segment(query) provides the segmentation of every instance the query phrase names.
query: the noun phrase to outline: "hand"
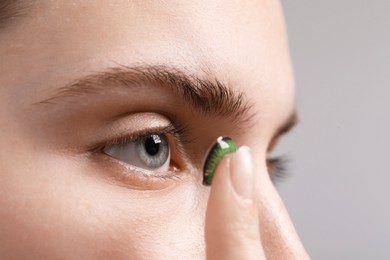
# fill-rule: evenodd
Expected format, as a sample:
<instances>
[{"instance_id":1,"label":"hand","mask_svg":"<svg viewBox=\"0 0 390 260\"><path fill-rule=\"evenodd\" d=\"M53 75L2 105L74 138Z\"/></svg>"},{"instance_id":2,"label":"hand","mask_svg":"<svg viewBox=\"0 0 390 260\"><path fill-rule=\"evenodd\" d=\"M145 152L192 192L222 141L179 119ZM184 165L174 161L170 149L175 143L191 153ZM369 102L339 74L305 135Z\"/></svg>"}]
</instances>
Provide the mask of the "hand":
<instances>
[{"instance_id":1,"label":"hand","mask_svg":"<svg viewBox=\"0 0 390 260\"><path fill-rule=\"evenodd\" d=\"M263 172L256 171L249 147L242 147L234 154L226 156L220 163L215 173L207 208L205 234L207 260L227 259L309 259L298 237L286 211L266 172L266 167L260 167Z\"/></svg>"}]
</instances>

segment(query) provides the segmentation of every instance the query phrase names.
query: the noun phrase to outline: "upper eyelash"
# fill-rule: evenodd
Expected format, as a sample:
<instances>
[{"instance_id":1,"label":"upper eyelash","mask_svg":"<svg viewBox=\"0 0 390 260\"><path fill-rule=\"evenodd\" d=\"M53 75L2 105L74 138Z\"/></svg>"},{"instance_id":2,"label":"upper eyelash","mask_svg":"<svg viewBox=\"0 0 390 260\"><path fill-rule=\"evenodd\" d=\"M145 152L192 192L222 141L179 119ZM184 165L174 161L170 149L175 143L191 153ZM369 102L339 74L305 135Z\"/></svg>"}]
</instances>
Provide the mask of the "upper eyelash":
<instances>
[{"instance_id":1,"label":"upper eyelash","mask_svg":"<svg viewBox=\"0 0 390 260\"><path fill-rule=\"evenodd\" d=\"M185 126L176 124L176 126L170 124L164 127L151 128L143 129L134 133L130 134L123 134L119 137L113 138L106 140L104 140L93 146L89 149L92 153L97 152L101 152L106 147L112 145L122 145L139 140L142 137L152 134L168 134L172 136L177 146L180 153L184 152L182 145L193 141L187 138L187 127Z\"/></svg>"},{"instance_id":2,"label":"upper eyelash","mask_svg":"<svg viewBox=\"0 0 390 260\"><path fill-rule=\"evenodd\" d=\"M137 141L143 137L152 134L160 135L165 134L171 134L175 139L175 141L179 141L178 138L180 138L180 130L175 127L171 124L167 126L162 128L156 128L144 129L130 135L126 135L115 138L107 142L106 142L105 146L114 145L121 145Z\"/></svg>"}]
</instances>

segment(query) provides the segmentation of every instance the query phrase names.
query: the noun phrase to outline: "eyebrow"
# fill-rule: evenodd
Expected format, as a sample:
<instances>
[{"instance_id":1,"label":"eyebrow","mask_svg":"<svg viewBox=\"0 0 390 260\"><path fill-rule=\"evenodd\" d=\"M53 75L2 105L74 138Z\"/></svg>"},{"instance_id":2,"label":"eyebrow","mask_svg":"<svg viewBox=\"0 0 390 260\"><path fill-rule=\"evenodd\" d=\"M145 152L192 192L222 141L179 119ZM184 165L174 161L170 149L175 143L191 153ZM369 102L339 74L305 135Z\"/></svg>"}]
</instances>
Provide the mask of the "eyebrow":
<instances>
[{"instance_id":1,"label":"eyebrow","mask_svg":"<svg viewBox=\"0 0 390 260\"><path fill-rule=\"evenodd\" d=\"M146 86L150 86L166 88L182 97L190 107L206 116L224 117L239 121L241 123L249 121L253 116L252 109L252 105L243 93L239 91L233 91L228 85L223 83L217 79L204 79L179 69L163 65L157 66L118 66L84 76L73 81L58 89L54 95L49 98L35 103L40 104L54 105L68 101L72 101L76 98L87 95L97 95L107 89L118 87L141 88Z\"/></svg>"}]
</instances>

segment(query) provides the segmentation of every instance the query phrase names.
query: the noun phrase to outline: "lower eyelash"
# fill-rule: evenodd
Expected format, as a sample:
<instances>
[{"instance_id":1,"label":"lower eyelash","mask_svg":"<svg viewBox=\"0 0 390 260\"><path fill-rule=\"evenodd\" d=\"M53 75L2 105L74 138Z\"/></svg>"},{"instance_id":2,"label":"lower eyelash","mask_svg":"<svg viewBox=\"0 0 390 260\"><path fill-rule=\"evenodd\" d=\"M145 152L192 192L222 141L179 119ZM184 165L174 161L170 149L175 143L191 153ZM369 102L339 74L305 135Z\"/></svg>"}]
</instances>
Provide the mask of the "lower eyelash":
<instances>
[{"instance_id":1,"label":"lower eyelash","mask_svg":"<svg viewBox=\"0 0 390 260\"><path fill-rule=\"evenodd\" d=\"M158 174L152 173L154 174L146 174L144 171L133 168L131 169L133 170L131 171L136 172L141 175L145 178L157 178L163 180L168 180L166 179L173 180L180 180L181 178L182 177L169 173L171 174Z\"/></svg>"},{"instance_id":2,"label":"lower eyelash","mask_svg":"<svg viewBox=\"0 0 390 260\"><path fill-rule=\"evenodd\" d=\"M271 179L274 184L278 183L284 180L290 176L290 172L288 170L288 164L289 160L288 160L287 156L283 155L283 156L272 157L267 159L267 163L268 169Z\"/></svg>"}]
</instances>

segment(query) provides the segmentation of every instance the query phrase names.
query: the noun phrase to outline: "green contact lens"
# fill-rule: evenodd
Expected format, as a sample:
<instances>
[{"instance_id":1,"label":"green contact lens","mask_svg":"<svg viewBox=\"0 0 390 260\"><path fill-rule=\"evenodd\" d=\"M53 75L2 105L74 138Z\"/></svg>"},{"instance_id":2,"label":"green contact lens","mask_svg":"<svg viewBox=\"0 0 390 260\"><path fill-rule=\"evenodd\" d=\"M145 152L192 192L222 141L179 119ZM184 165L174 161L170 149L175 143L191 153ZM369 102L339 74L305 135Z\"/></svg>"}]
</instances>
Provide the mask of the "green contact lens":
<instances>
[{"instance_id":1,"label":"green contact lens","mask_svg":"<svg viewBox=\"0 0 390 260\"><path fill-rule=\"evenodd\" d=\"M211 149L206 159L203 171L203 184L207 186L211 185L214 174L217 167L219 163L223 158L226 154L233 153L237 150L237 148L235 144L231 138L227 137L219 137L216 142Z\"/></svg>"}]
</instances>

